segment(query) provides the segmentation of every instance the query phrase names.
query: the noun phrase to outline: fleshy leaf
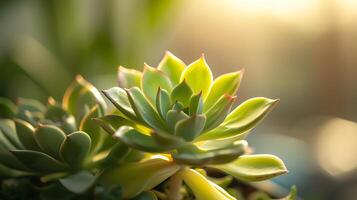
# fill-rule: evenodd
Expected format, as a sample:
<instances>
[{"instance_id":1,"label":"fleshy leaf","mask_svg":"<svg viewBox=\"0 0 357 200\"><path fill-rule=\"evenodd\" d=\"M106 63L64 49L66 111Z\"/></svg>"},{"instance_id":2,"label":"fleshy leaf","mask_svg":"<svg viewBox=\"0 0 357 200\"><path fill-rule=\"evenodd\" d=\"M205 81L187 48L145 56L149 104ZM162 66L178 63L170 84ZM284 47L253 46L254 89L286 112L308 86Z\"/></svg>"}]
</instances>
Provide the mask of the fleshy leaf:
<instances>
[{"instance_id":1,"label":"fleshy leaf","mask_svg":"<svg viewBox=\"0 0 357 200\"><path fill-rule=\"evenodd\" d=\"M55 101L50 99L49 100L51 102L47 107L47 109L44 115L44 117L46 120L46 124L49 124L54 125L58 127L63 130L66 134L68 134L78 129L77 128L75 117L66 112L60 105L52 101Z\"/></svg>"},{"instance_id":2,"label":"fleshy leaf","mask_svg":"<svg viewBox=\"0 0 357 200\"><path fill-rule=\"evenodd\" d=\"M184 181L193 192L197 200L236 200L233 196L229 195L226 191L217 185L205 178L203 175L196 171L192 169L186 169L182 171L179 174L182 178Z\"/></svg>"},{"instance_id":3,"label":"fleshy leaf","mask_svg":"<svg viewBox=\"0 0 357 200\"><path fill-rule=\"evenodd\" d=\"M206 118L204 115L194 115L190 117L190 118L182 120L177 123L175 127L175 135L176 135L182 138L187 141L191 141L197 136L200 134L204 127L205 126Z\"/></svg>"},{"instance_id":4,"label":"fleshy leaf","mask_svg":"<svg viewBox=\"0 0 357 200\"><path fill-rule=\"evenodd\" d=\"M80 171L72 175L68 176L64 178L59 179L59 181L65 188L74 193L78 194L82 194L92 187L96 181L97 179L96 177L89 172L87 171Z\"/></svg>"},{"instance_id":5,"label":"fleshy leaf","mask_svg":"<svg viewBox=\"0 0 357 200\"><path fill-rule=\"evenodd\" d=\"M171 93L171 101L174 102L178 101L179 102L185 107L187 107L189 103L190 98L193 92L192 91L190 87L185 80L184 80L179 83L179 84L174 87Z\"/></svg>"},{"instance_id":6,"label":"fleshy leaf","mask_svg":"<svg viewBox=\"0 0 357 200\"><path fill-rule=\"evenodd\" d=\"M180 166L174 163L162 158L156 158L144 161L132 163L128 163L112 168L108 170L104 171L101 178L102 182L105 186L109 186L118 184L122 187L123 191L123 198L130 198L134 197L144 191L150 190L171 176L179 170Z\"/></svg>"},{"instance_id":7,"label":"fleshy leaf","mask_svg":"<svg viewBox=\"0 0 357 200\"><path fill-rule=\"evenodd\" d=\"M0 97L0 118L11 118L15 117L15 116L17 112L17 108L15 104L11 101L8 99Z\"/></svg>"},{"instance_id":8,"label":"fleshy leaf","mask_svg":"<svg viewBox=\"0 0 357 200\"><path fill-rule=\"evenodd\" d=\"M287 170L283 162L278 157L271 155L266 155L263 154L259 155L247 155L241 156L233 162L221 165L215 165L211 167L221 170L241 180L246 181L261 181L269 179L287 173Z\"/></svg>"},{"instance_id":9,"label":"fleshy leaf","mask_svg":"<svg viewBox=\"0 0 357 200\"><path fill-rule=\"evenodd\" d=\"M61 157L63 160L71 166L75 167L79 167L83 165L86 160L87 156L89 153L91 146L91 139L87 133L81 131L77 131L68 135L63 142L60 149Z\"/></svg>"},{"instance_id":10,"label":"fleshy leaf","mask_svg":"<svg viewBox=\"0 0 357 200\"><path fill-rule=\"evenodd\" d=\"M184 146L178 149L178 151L173 154L173 157L177 162L186 164L187 165L200 166L210 164L220 164L229 162L235 159L245 153L245 149L247 148L247 142L243 140L237 141L231 144L219 144L215 146L210 146L206 145L206 146L195 145L193 144Z\"/></svg>"},{"instance_id":11,"label":"fleshy leaf","mask_svg":"<svg viewBox=\"0 0 357 200\"><path fill-rule=\"evenodd\" d=\"M168 111L170 108L171 104L170 95L166 90L159 88L157 92L156 103L156 108L161 117L165 120L166 119L166 115Z\"/></svg>"},{"instance_id":12,"label":"fleshy leaf","mask_svg":"<svg viewBox=\"0 0 357 200\"><path fill-rule=\"evenodd\" d=\"M164 132L165 131L157 130L153 130L151 134L152 137L154 138L158 145L169 146L173 148L178 148L186 144L185 140L184 140L181 138L172 134Z\"/></svg>"},{"instance_id":13,"label":"fleshy leaf","mask_svg":"<svg viewBox=\"0 0 357 200\"><path fill-rule=\"evenodd\" d=\"M9 119L0 119L0 129L3 134L5 140L9 142L13 146L19 149L22 149L23 147L17 136L16 131L15 125L13 121Z\"/></svg>"},{"instance_id":14,"label":"fleshy leaf","mask_svg":"<svg viewBox=\"0 0 357 200\"><path fill-rule=\"evenodd\" d=\"M103 134L101 133L101 129L92 119L94 118L101 117L103 114L98 105L95 105L90 111L81 121L79 130L84 132L88 134L91 140L91 152L98 150L98 149L103 141L102 142L103 136L102 138Z\"/></svg>"},{"instance_id":15,"label":"fleshy leaf","mask_svg":"<svg viewBox=\"0 0 357 200\"><path fill-rule=\"evenodd\" d=\"M87 107L91 108L97 104L99 104L103 112L106 108L106 104L103 98L100 93L92 84L85 80L82 76L78 75L77 75L75 80L67 89L64 95L62 103L64 108L69 111L72 115L76 116L76 119L80 119L85 113L85 107Z\"/></svg>"},{"instance_id":16,"label":"fleshy leaf","mask_svg":"<svg viewBox=\"0 0 357 200\"><path fill-rule=\"evenodd\" d=\"M224 95L206 112L205 113L206 117L207 115L207 119L206 124L204 129L205 131L210 130L216 127L221 124L229 113L234 102L236 98L234 96Z\"/></svg>"},{"instance_id":17,"label":"fleshy leaf","mask_svg":"<svg viewBox=\"0 0 357 200\"><path fill-rule=\"evenodd\" d=\"M178 122L182 120L187 119L190 117L182 111L180 110L169 110L166 117L166 122L169 129L170 130L172 131L168 132L174 134L175 127Z\"/></svg>"},{"instance_id":18,"label":"fleshy leaf","mask_svg":"<svg viewBox=\"0 0 357 200\"><path fill-rule=\"evenodd\" d=\"M136 124L133 122L123 117L116 115L104 115L106 116L95 118L93 118L93 122L94 121L100 126L108 133L111 135L112 135L116 132L119 127L123 126L127 126L136 127Z\"/></svg>"},{"instance_id":19,"label":"fleshy leaf","mask_svg":"<svg viewBox=\"0 0 357 200\"><path fill-rule=\"evenodd\" d=\"M48 155L41 152L29 150L10 150L15 156L21 162L27 167L32 170L37 171L49 173L50 172L57 172L61 171L68 170L67 166L61 163L52 157Z\"/></svg>"},{"instance_id":20,"label":"fleshy leaf","mask_svg":"<svg viewBox=\"0 0 357 200\"><path fill-rule=\"evenodd\" d=\"M14 122L15 122L16 132L19 139L22 144L26 149L31 150L39 151L40 149L34 137L34 134L35 130L32 125L25 121L19 119L15 119Z\"/></svg>"},{"instance_id":21,"label":"fleshy leaf","mask_svg":"<svg viewBox=\"0 0 357 200\"><path fill-rule=\"evenodd\" d=\"M226 95L235 96L236 93L238 89L244 72L244 70L243 70L235 72L229 73L222 75L215 79L213 83L210 91L204 103L205 107L204 108L205 111L209 110L223 95Z\"/></svg>"},{"instance_id":22,"label":"fleshy leaf","mask_svg":"<svg viewBox=\"0 0 357 200\"><path fill-rule=\"evenodd\" d=\"M240 134L244 134L249 131L257 125L272 109L276 104L279 101L261 97L257 97L248 100L244 102L228 115L222 124L216 128L203 134L196 139L197 141L213 139L221 139L230 137L239 136Z\"/></svg>"},{"instance_id":23,"label":"fleshy leaf","mask_svg":"<svg viewBox=\"0 0 357 200\"><path fill-rule=\"evenodd\" d=\"M187 83L190 87L194 93L198 93L202 91L202 96L204 100L207 96L210 90L212 82L212 73L210 69L203 56L202 57L191 64L185 68L185 69L182 73L180 79L180 81L186 80Z\"/></svg>"},{"instance_id":24,"label":"fleshy leaf","mask_svg":"<svg viewBox=\"0 0 357 200\"><path fill-rule=\"evenodd\" d=\"M60 157L59 153L62 142L65 140L66 136L64 132L60 129L54 126L50 125L40 125L35 131L34 137L37 143L43 151L44 152L57 159L61 158Z\"/></svg>"},{"instance_id":25,"label":"fleshy leaf","mask_svg":"<svg viewBox=\"0 0 357 200\"><path fill-rule=\"evenodd\" d=\"M119 87L123 88L140 87L142 76L142 72L138 71L134 69L130 69L120 66L118 69L118 83Z\"/></svg>"},{"instance_id":26,"label":"fleshy leaf","mask_svg":"<svg viewBox=\"0 0 357 200\"><path fill-rule=\"evenodd\" d=\"M112 88L105 90L102 91L104 95L108 98L119 111L131 119L135 120L137 118L132 108L131 107L127 94L124 89L123 89L119 87L112 87Z\"/></svg>"},{"instance_id":27,"label":"fleshy leaf","mask_svg":"<svg viewBox=\"0 0 357 200\"><path fill-rule=\"evenodd\" d=\"M152 127L159 129L165 129L164 126L163 120L161 119L159 115L154 108L147 100L139 88L135 87L128 90L126 90L131 106L136 114L137 118L138 117L144 122Z\"/></svg>"},{"instance_id":28,"label":"fleshy leaf","mask_svg":"<svg viewBox=\"0 0 357 200\"><path fill-rule=\"evenodd\" d=\"M173 84L175 85L179 83L181 74L185 68L186 64L170 52L168 51L166 51L164 57L161 61L158 66L158 69L162 71L166 74L167 74Z\"/></svg>"},{"instance_id":29,"label":"fleshy leaf","mask_svg":"<svg viewBox=\"0 0 357 200\"><path fill-rule=\"evenodd\" d=\"M171 82L168 76L161 71L157 69L151 67L145 64L144 69L143 76L141 82L141 88L146 97L150 100L151 103L155 104L157 91L159 87L166 90L170 92L172 87Z\"/></svg>"},{"instance_id":30,"label":"fleshy leaf","mask_svg":"<svg viewBox=\"0 0 357 200\"><path fill-rule=\"evenodd\" d=\"M297 188L295 185L290 188L290 193L285 197L277 200L295 200L297 196Z\"/></svg>"},{"instance_id":31,"label":"fleshy leaf","mask_svg":"<svg viewBox=\"0 0 357 200\"><path fill-rule=\"evenodd\" d=\"M19 163L18 159L8 150L15 149L10 147L4 142L6 142L2 137L0 140L0 163L10 168L20 170L26 170L26 168L20 161ZM2 135L2 131L0 129L0 136Z\"/></svg>"},{"instance_id":32,"label":"fleshy leaf","mask_svg":"<svg viewBox=\"0 0 357 200\"><path fill-rule=\"evenodd\" d=\"M132 149L128 147L125 143L119 142L118 142L113 146L112 146L110 151L106 157L104 161L105 164L111 164L115 165L122 161L123 160L128 156Z\"/></svg>"},{"instance_id":33,"label":"fleshy leaf","mask_svg":"<svg viewBox=\"0 0 357 200\"><path fill-rule=\"evenodd\" d=\"M171 150L175 147L160 145L158 145L153 137L139 132L133 128L128 126L122 126L117 130L113 136L113 137L118 139L122 142L136 149L148 152L165 152L169 150Z\"/></svg>"},{"instance_id":34,"label":"fleshy leaf","mask_svg":"<svg viewBox=\"0 0 357 200\"><path fill-rule=\"evenodd\" d=\"M197 94L191 96L189 105L189 113L191 116L195 114L202 114L203 110L203 105L202 94L201 92Z\"/></svg>"}]
</instances>

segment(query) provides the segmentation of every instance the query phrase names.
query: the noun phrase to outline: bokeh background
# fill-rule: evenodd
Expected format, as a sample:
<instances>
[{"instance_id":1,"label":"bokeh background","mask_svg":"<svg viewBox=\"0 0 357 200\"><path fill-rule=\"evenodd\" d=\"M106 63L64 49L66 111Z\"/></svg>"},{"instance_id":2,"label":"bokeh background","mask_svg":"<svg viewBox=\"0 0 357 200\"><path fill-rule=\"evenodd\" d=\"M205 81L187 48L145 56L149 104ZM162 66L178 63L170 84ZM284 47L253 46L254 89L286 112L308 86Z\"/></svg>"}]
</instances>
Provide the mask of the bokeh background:
<instances>
[{"instance_id":1,"label":"bokeh background","mask_svg":"<svg viewBox=\"0 0 357 200\"><path fill-rule=\"evenodd\" d=\"M357 29L357 1L353 0L180 0L174 1L162 0L13 0L0 2L0 96L11 98L15 101L17 97L33 98L44 101L50 96L59 99L76 74L81 74L100 88L106 88L116 84L116 70L119 65L132 68L141 69L144 62L156 67L165 50L169 50L188 64L198 58L203 52L216 77L220 74L244 68L246 72L238 95L239 103L250 97L261 96L281 99L281 103L259 127L253 131L248 140L257 153L272 153L278 155L285 161L290 173L273 181L285 188L293 184L298 186L300 196L305 199L318 200L353 200L357 198L357 123Z\"/></svg>"}]
</instances>

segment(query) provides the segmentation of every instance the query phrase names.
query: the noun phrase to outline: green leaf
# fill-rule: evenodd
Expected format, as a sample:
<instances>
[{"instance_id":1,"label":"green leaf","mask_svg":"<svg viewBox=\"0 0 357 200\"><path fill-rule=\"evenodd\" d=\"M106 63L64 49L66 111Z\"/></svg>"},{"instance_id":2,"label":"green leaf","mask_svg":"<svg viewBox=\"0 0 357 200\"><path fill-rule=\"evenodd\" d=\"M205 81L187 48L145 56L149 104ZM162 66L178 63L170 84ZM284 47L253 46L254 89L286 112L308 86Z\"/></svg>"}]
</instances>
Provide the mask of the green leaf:
<instances>
[{"instance_id":1,"label":"green leaf","mask_svg":"<svg viewBox=\"0 0 357 200\"><path fill-rule=\"evenodd\" d=\"M297 188L295 185L290 188L290 193L285 197L278 200L295 200L297 196Z\"/></svg>"},{"instance_id":2,"label":"green leaf","mask_svg":"<svg viewBox=\"0 0 357 200\"><path fill-rule=\"evenodd\" d=\"M73 115L76 116L76 119L80 119L85 113L84 114L85 107L87 107L91 108L97 104L99 104L102 110L106 110L106 104L103 98L100 93L92 84L85 80L82 76L78 75L77 75L75 80L67 89L64 94L62 104L63 102L63 108Z\"/></svg>"},{"instance_id":3,"label":"green leaf","mask_svg":"<svg viewBox=\"0 0 357 200\"><path fill-rule=\"evenodd\" d=\"M158 69L162 71L169 76L169 77L171 81L174 85L178 84L180 80L180 77L182 73L185 68L185 63L168 51L166 51L164 56L158 66Z\"/></svg>"},{"instance_id":4,"label":"green leaf","mask_svg":"<svg viewBox=\"0 0 357 200\"><path fill-rule=\"evenodd\" d=\"M49 97L48 103L49 101L49 104L46 111L44 115L45 120L46 118L46 123L54 125L60 128L67 134L68 134L78 129L77 128L77 127L75 119L73 115L71 115L64 110L61 105L57 103L54 99L50 98Z\"/></svg>"},{"instance_id":5,"label":"green leaf","mask_svg":"<svg viewBox=\"0 0 357 200\"><path fill-rule=\"evenodd\" d=\"M67 166L66 166L50 156L41 152L29 150L11 150L10 152L27 167L32 170L41 172L49 173L54 172L64 171L68 169Z\"/></svg>"},{"instance_id":6,"label":"green leaf","mask_svg":"<svg viewBox=\"0 0 357 200\"><path fill-rule=\"evenodd\" d=\"M175 161L188 165L199 166L210 164L220 164L229 162L235 160L239 156L245 153L247 146L247 141L241 140L228 145L223 143L223 145L219 143L215 146L208 146L210 145L201 146L198 144L193 144L184 146L181 148L179 148L177 152L173 153L173 157Z\"/></svg>"},{"instance_id":7,"label":"green leaf","mask_svg":"<svg viewBox=\"0 0 357 200\"><path fill-rule=\"evenodd\" d=\"M50 125L40 125L35 131L34 137L37 143L43 151L44 152L57 159L61 158L60 157L59 153L62 142L66 139L66 134L60 129L54 126Z\"/></svg>"},{"instance_id":8,"label":"green leaf","mask_svg":"<svg viewBox=\"0 0 357 200\"><path fill-rule=\"evenodd\" d=\"M175 135L176 135L186 140L187 141L191 141L200 134L204 127L205 126L206 118L204 115L194 115L187 119L184 119L178 122L175 127Z\"/></svg>"},{"instance_id":9,"label":"green leaf","mask_svg":"<svg viewBox=\"0 0 357 200\"><path fill-rule=\"evenodd\" d=\"M189 103L190 98L193 92L192 91L190 87L184 79L183 81L179 83L179 84L174 87L171 93L171 100L172 102L176 102L176 101L180 103L185 107L187 107Z\"/></svg>"},{"instance_id":10,"label":"green leaf","mask_svg":"<svg viewBox=\"0 0 357 200\"><path fill-rule=\"evenodd\" d=\"M195 114L202 114L203 110L203 105L202 94L201 92L199 93L191 96L191 97L189 101L189 113L191 116Z\"/></svg>"},{"instance_id":11,"label":"green leaf","mask_svg":"<svg viewBox=\"0 0 357 200\"><path fill-rule=\"evenodd\" d=\"M117 165L119 163L127 157L131 151L131 149L125 144L121 142L117 142L110 150L110 151L106 157L104 161L105 164L113 165Z\"/></svg>"},{"instance_id":12,"label":"green leaf","mask_svg":"<svg viewBox=\"0 0 357 200\"><path fill-rule=\"evenodd\" d=\"M226 95L224 95L214 105L209 110L205 112L207 119L204 130L206 131L215 128L219 125L224 121L226 117L229 113L234 102L236 98L237 97Z\"/></svg>"},{"instance_id":13,"label":"green leaf","mask_svg":"<svg viewBox=\"0 0 357 200\"><path fill-rule=\"evenodd\" d=\"M101 136L105 136L101 133L101 129L92 119L94 118L101 117L103 114L98 105L95 105L90 111L81 121L79 130L84 132L88 134L91 140L91 152L94 152L98 150L103 141L103 137Z\"/></svg>"},{"instance_id":14,"label":"green leaf","mask_svg":"<svg viewBox=\"0 0 357 200\"><path fill-rule=\"evenodd\" d=\"M127 94L124 89L123 89L119 87L112 87L111 89L101 91L103 92L103 93L113 104L120 112L129 117L129 118L134 120L137 119L137 118L130 104Z\"/></svg>"},{"instance_id":15,"label":"green leaf","mask_svg":"<svg viewBox=\"0 0 357 200\"><path fill-rule=\"evenodd\" d=\"M15 116L17 112L17 108L15 104L11 101L8 99L0 97L0 118L11 118L15 117Z\"/></svg>"},{"instance_id":16,"label":"green leaf","mask_svg":"<svg viewBox=\"0 0 357 200\"><path fill-rule=\"evenodd\" d=\"M128 126L122 126L117 130L113 136L113 137L118 139L122 142L132 147L142 151L151 152L165 152L172 149L172 147L170 146L158 145L156 141L153 137L139 132L133 128Z\"/></svg>"},{"instance_id":17,"label":"green leaf","mask_svg":"<svg viewBox=\"0 0 357 200\"><path fill-rule=\"evenodd\" d=\"M119 87L123 88L140 87L142 76L143 76L141 72L133 69L129 69L121 66L118 69L118 83Z\"/></svg>"},{"instance_id":18,"label":"green leaf","mask_svg":"<svg viewBox=\"0 0 357 200\"><path fill-rule=\"evenodd\" d=\"M215 139L220 139L237 136L244 134L248 132L252 129L271 111L278 101L279 100L274 100L262 97L257 97L248 100L244 102L240 105L228 115L222 124L216 128L209 131L199 136L196 140L197 141Z\"/></svg>"},{"instance_id":19,"label":"green leaf","mask_svg":"<svg viewBox=\"0 0 357 200\"><path fill-rule=\"evenodd\" d=\"M14 122L15 122L16 132L19 139L22 144L26 149L31 150L39 151L40 149L34 137L34 134L35 130L31 124L25 121L19 119L15 119Z\"/></svg>"},{"instance_id":20,"label":"green leaf","mask_svg":"<svg viewBox=\"0 0 357 200\"><path fill-rule=\"evenodd\" d=\"M202 96L204 100L207 96L210 90L212 81L212 73L210 69L203 56L202 57L191 64L185 68L185 69L182 73L180 79L180 81L186 80L187 83L190 87L194 93L198 93L202 91Z\"/></svg>"},{"instance_id":21,"label":"green leaf","mask_svg":"<svg viewBox=\"0 0 357 200\"><path fill-rule=\"evenodd\" d=\"M91 139L87 133L81 131L77 131L68 135L63 142L60 149L61 157L65 162L74 167L80 167L85 163L87 156L89 153L91 146Z\"/></svg>"},{"instance_id":22,"label":"green leaf","mask_svg":"<svg viewBox=\"0 0 357 200\"><path fill-rule=\"evenodd\" d=\"M9 119L0 119L0 129L2 132L5 139L15 147L19 149L22 149L23 147L17 136L14 121L13 121Z\"/></svg>"},{"instance_id":23,"label":"green leaf","mask_svg":"<svg viewBox=\"0 0 357 200\"><path fill-rule=\"evenodd\" d=\"M222 75L215 79L213 83L210 91L204 103L205 107L204 108L205 111L209 110L223 95L228 95L235 96L236 93L238 89L244 72L244 70L240 70L240 71L229 73Z\"/></svg>"},{"instance_id":24,"label":"green leaf","mask_svg":"<svg viewBox=\"0 0 357 200\"><path fill-rule=\"evenodd\" d=\"M168 132L174 134L175 132L175 128L177 123L182 120L187 119L190 117L182 111L180 110L169 110L166 117L166 122L168 127L170 131Z\"/></svg>"},{"instance_id":25,"label":"green leaf","mask_svg":"<svg viewBox=\"0 0 357 200\"><path fill-rule=\"evenodd\" d=\"M133 122L121 116L115 115L105 115L105 116L94 118L93 119L94 123L95 122L101 127L108 133L111 135L113 135L119 127L123 126L127 126L136 127L136 124Z\"/></svg>"},{"instance_id":26,"label":"green leaf","mask_svg":"<svg viewBox=\"0 0 357 200\"><path fill-rule=\"evenodd\" d=\"M159 130L153 130L151 134L151 135L155 140L158 145L162 146L166 146L171 148L174 149L178 148L186 144L185 140L170 133L167 133L163 131Z\"/></svg>"},{"instance_id":27,"label":"green leaf","mask_svg":"<svg viewBox=\"0 0 357 200\"><path fill-rule=\"evenodd\" d=\"M68 176L64 178L59 179L60 183L67 189L71 192L78 194L82 194L84 193L92 187L95 183L97 179L97 177L96 177L89 172L87 171L80 171L72 175Z\"/></svg>"},{"instance_id":28,"label":"green leaf","mask_svg":"<svg viewBox=\"0 0 357 200\"><path fill-rule=\"evenodd\" d=\"M166 90L159 88L157 93L156 102L156 108L161 117L165 120L166 119L166 115L169 110L171 106L170 96L168 92Z\"/></svg>"},{"instance_id":29,"label":"green leaf","mask_svg":"<svg viewBox=\"0 0 357 200\"><path fill-rule=\"evenodd\" d=\"M205 178L203 175L196 171L192 169L186 169L182 171L179 174L182 178L184 181L193 192L197 200L236 200L235 198L230 195L223 189L217 185Z\"/></svg>"},{"instance_id":30,"label":"green leaf","mask_svg":"<svg viewBox=\"0 0 357 200\"><path fill-rule=\"evenodd\" d=\"M155 193L150 191L147 191L143 192L131 200L158 200L158 199L155 194Z\"/></svg>"},{"instance_id":31,"label":"green leaf","mask_svg":"<svg viewBox=\"0 0 357 200\"><path fill-rule=\"evenodd\" d=\"M263 154L259 155L247 155L241 156L233 162L227 164L219 165L215 165L211 167L221 170L241 180L246 181L261 181L269 179L286 173L287 170L283 162L278 157L271 155L266 155Z\"/></svg>"},{"instance_id":32,"label":"green leaf","mask_svg":"<svg viewBox=\"0 0 357 200\"><path fill-rule=\"evenodd\" d=\"M137 117L138 117L144 122L150 126L159 129L165 129L164 124L162 120L159 115L154 108L147 100L139 88L135 87L128 90L126 90L130 103Z\"/></svg>"},{"instance_id":33,"label":"green leaf","mask_svg":"<svg viewBox=\"0 0 357 200\"><path fill-rule=\"evenodd\" d=\"M26 170L27 168L20 162L19 161L9 150L14 149L12 148L7 148L9 147L5 144L3 139L0 139L0 163L12 169L22 170ZM2 135L2 133L0 130L0 135Z\"/></svg>"},{"instance_id":34,"label":"green leaf","mask_svg":"<svg viewBox=\"0 0 357 200\"><path fill-rule=\"evenodd\" d=\"M107 170L102 174L101 181L106 187L118 184L122 187L123 191L123 198L132 198L144 191L150 190L158 185L178 171L180 168L180 166L174 163L162 158L151 158L151 159L133 163L128 163L117 166Z\"/></svg>"},{"instance_id":35,"label":"green leaf","mask_svg":"<svg viewBox=\"0 0 357 200\"><path fill-rule=\"evenodd\" d=\"M42 113L45 112L46 109L44 105L40 102L36 100L32 99L19 98L17 101L18 108L18 112L21 113L26 112L24 111L34 112L38 112Z\"/></svg>"},{"instance_id":36,"label":"green leaf","mask_svg":"<svg viewBox=\"0 0 357 200\"><path fill-rule=\"evenodd\" d=\"M143 75L141 82L141 86L142 90L145 95L150 101L151 103L155 104L156 100L156 95L159 87L166 90L170 92L172 87L171 82L168 76L161 71L157 69L151 67L145 64L144 66L144 70Z\"/></svg>"}]
</instances>

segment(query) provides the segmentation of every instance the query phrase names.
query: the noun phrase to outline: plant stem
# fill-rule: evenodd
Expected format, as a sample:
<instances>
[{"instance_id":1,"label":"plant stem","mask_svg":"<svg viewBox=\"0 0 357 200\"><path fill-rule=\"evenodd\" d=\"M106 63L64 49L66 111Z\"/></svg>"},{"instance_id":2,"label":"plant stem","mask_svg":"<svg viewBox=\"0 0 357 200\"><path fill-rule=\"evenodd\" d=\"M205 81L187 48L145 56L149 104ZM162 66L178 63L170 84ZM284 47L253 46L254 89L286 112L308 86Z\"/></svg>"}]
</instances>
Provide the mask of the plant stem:
<instances>
[{"instance_id":1,"label":"plant stem","mask_svg":"<svg viewBox=\"0 0 357 200\"><path fill-rule=\"evenodd\" d=\"M175 173L170 179L169 188L169 196L168 194L169 200L181 200L182 198L181 193L180 195L180 191L182 184L182 179L180 175L180 172Z\"/></svg>"}]
</instances>

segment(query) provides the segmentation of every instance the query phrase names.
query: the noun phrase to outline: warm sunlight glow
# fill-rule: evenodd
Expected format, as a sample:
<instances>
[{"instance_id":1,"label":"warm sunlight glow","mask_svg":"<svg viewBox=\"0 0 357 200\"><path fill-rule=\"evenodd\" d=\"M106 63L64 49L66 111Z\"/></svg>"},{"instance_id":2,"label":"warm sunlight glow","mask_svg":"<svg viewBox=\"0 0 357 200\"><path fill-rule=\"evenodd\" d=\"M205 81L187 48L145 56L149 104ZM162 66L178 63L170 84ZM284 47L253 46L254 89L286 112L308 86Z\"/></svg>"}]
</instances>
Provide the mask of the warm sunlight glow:
<instances>
[{"instance_id":1,"label":"warm sunlight glow","mask_svg":"<svg viewBox=\"0 0 357 200\"><path fill-rule=\"evenodd\" d=\"M327 171L331 175L337 177L342 177L353 171L357 169L357 147L356 143L357 139L357 124L343 119L336 118L328 121L320 128L317 143L317 152L319 163L323 169Z\"/></svg>"}]
</instances>

